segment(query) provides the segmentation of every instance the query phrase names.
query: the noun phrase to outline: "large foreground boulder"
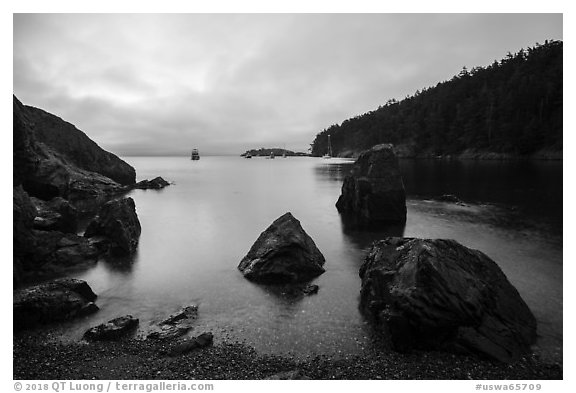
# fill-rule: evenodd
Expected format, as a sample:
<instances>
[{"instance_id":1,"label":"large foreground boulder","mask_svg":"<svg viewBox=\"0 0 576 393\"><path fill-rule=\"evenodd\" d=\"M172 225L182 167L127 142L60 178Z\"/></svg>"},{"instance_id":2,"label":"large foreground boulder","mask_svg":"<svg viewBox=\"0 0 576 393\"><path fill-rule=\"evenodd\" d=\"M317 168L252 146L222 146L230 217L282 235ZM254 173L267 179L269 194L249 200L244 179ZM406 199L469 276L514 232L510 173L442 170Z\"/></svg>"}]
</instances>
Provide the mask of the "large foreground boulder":
<instances>
[{"instance_id":1,"label":"large foreground boulder","mask_svg":"<svg viewBox=\"0 0 576 393\"><path fill-rule=\"evenodd\" d=\"M74 279L59 279L13 292L13 304L14 328L19 329L30 328L38 325L65 320L95 312L99 308L92 302L96 299L96 295L85 281Z\"/></svg>"},{"instance_id":2,"label":"large foreground boulder","mask_svg":"<svg viewBox=\"0 0 576 393\"><path fill-rule=\"evenodd\" d=\"M116 340L134 331L138 325L139 320L130 315L120 317L116 318L87 330L84 335L84 338L90 341Z\"/></svg>"},{"instance_id":3,"label":"large foreground boulder","mask_svg":"<svg viewBox=\"0 0 576 393\"><path fill-rule=\"evenodd\" d=\"M385 223L402 223L406 221L406 200L404 186L400 172L397 158L393 150L393 146L389 144L375 146L361 154L354 165L351 174L345 178L342 188L342 193L337 202L336 206L339 212L349 214L357 218L359 224L366 225Z\"/></svg>"},{"instance_id":4,"label":"large foreground boulder","mask_svg":"<svg viewBox=\"0 0 576 393\"><path fill-rule=\"evenodd\" d=\"M141 231L141 227L136 213L135 204L131 197L121 199L109 201L102 206L97 216L89 224L85 232L84 236L88 238L96 236L104 236L110 239L111 243L110 250L111 255L126 256L134 254L137 248Z\"/></svg>"},{"instance_id":5,"label":"large foreground boulder","mask_svg":"<svg viewBox=\"0 0 576 393\"><path fill-rule=\"evenodd\" d=\"M407 238L390 238L374 243L360 270L360 276L362 280L361 301L362 309L390 336L393 346L400 351L412 348L433 349L473 353L496 360L507 362L514 360L530 351L530 345L536 340L536 320L528 307L495 262L480 251L469 249L452 240L435 240Z\"/></svg>"},{"instance_id":6,"label":"large foreground boulder","mask_svg":"<svg viewBox=\"0 0 576 393\"><path fill-rule=\"evenodd\" d=\"M325 272L323 266L325 259L312 240L302 228L299 221L288 212L274 221L259 237L249 251L247 255L243 258L238 267L245 277L256 282L269 283L290 283L307 281Z\"/></svg>"}]
</instances>

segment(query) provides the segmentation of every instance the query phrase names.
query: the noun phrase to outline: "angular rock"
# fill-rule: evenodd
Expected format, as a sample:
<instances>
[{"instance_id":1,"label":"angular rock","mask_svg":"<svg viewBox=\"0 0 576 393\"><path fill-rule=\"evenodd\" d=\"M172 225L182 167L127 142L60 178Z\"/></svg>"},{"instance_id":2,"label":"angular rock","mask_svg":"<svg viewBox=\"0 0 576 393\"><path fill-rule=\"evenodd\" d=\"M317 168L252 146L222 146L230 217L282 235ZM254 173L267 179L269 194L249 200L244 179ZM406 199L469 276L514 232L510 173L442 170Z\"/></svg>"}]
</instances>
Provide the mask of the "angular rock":
<instances>
[{"instance_id":1,"label":"angular rock","mask_svg":"<svg viewBox=\"0 0 576 393\"><path fill-rule=\"evenodd\" d=\"M154 189L158 190L170 185L170 183L162 178L163 177L157 177L151 180L143 180L133 185L131 188L140 189Z\"/></svg>"},{"instance_id":2,"label":"angular rock","mask_svg":"<svg viewBox=\"0 0 576 393\"><path fill-rule=\"evenodd\" d=\"M172 356L176 356L184 354L196 349L204 348L212 345L213 341L213 334L209 332L203 333L197 337L186 340L177 344L171 349L170 354Z\"/></svg>"},{"instance_id":3,"label":"angular rock","mask_svg":"<svg viewBox=\"0 0 576 393\"><path fill-rule=\"evenodd\" d=\"M94 327L86 331L84 335L84 338L91 341L116 340L132 332L138 326L139 320L130 315L123 316L113 319L103 324Z\"/></svg>"},{"instance_id":4,"label":"angular rock","mask_svg":"<svg viewBox=\"0 0 576 393\"><path fill-rule=\"evenodd\" d=\"M198 307L194 305L184 307L178 312L169 316L169 317L159 323L156 329L148 334L146 338L158 340L169 340L177 338L185 334L193 327L193 323L198 314Z\"/></svg>"},{"instance_id":5,"label":"angular rock","mask_svg":"<svg viewBox=\"0 0 576 393\"><path fill-rule=\"evenodd\" d=\"M394 349L403 350L412 348L435 349L458 352L466 352L505 362L512 361L530 352L530 345L536 340L536 320L526 304L495 262L480 251L469 249L452 240L438 240L406 238L388 238L374 243L360 270L362 282L361 295L361 308L390 336Z\"/></svg>"},{"instance_id":6,"label":"angular rock","mask_svg":"<svg viewBox=\"0 0 576 393\"><path fill-rule=\"evenodd\" d=\"M297 219L293 217L291 213L287 213L274 221L259 237L246 255L239 264L238 268L247 279L263 283L291 283L307 281L325 272L323 266L325 259L311 238L305 233Z\"/></svg>"},{"instance_id":7,"label":"angular rock","mask_svg":"<svg viewBox=\"0 0 576 393\"><path fill-rule=\"evenodd\" d=\"M342 192L336 204L338 211L342 213L347 213L357 218L359 223L366 225L385 223L402 223L406 221L406 199L404 187L398 164L398 160L393 150L393 146L389 144L375 146L369 150L365 151L359 156L354 165L351 174L345 178L342 188Z\"/></svg>"},{"instance_id":8,"label":"angular rock","mask_svg":"<svg viewBox=\"0 0 576 393\"><path fill-rule=\"evenodd\" d=\"M92 302L96 299L96 295L85 281L74 279L59 279L42 284L15 291L13 295L13 303L14 329L23 329L53 322L62 321L87 314L98 310Z\"/></svg>"},{"instance_id":9,"label":"angular rock","mask_svg":"<svg viewBox=\"0 0 576 393\"><path fill-rule=\"evenodd\" d=\"M141 229L140 223L137 216L133 199L131 197L110 201L104 204L99 211L98 216L90 222L85 232L84 236L88 238L96 236L104 236L109 238L111 242L110 249L111 254L120 256L133 255L137 248Z\"/></svg>"}]
</instances>

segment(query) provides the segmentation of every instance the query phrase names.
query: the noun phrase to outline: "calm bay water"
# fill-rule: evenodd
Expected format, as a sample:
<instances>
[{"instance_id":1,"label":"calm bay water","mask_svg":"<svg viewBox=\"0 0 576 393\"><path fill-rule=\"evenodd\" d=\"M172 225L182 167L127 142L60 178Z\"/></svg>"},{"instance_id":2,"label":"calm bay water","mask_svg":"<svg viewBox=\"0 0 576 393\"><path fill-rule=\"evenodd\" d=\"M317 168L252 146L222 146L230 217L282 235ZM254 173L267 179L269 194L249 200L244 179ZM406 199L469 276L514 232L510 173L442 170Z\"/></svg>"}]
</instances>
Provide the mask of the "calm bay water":
<instances>
[{"instance_id":1,"label":"calm bay water","mask_svg":"<svg viewBox=\"0 0 576 393\"><path fill-rule=\"evenodd\" d=\"M481 250L497 262L534 312L539 322L539 348L545 356L562 361L562 163L459 162L402 160L401 167L408 195L408 220L405 227L390 227L378 231L362 232L345 226L334 205L351 162L342 159L296 158L276 159L228 157L203 157L199 162L177 157L126 157L126 161L136 168L139 180L160 175L176 184L163 190L135 190L130 195L135 201L142 229L138 252L131 266L119 268L101 260L94 268L74 275L87 281L98 295L99 312L82 320L63 326L67 339L78 340L87 328L124 314L132 314L140 319L139 335L144 336L153 324L188 304L199 304L199 316L192 335L212 330L217 340L243 340L260 351L300 355L357 353L371 344L371 329L358 311L360 281L358 270L372 241L389 235L455 239L466 246ZM263 230L275 219L288 211L292 212L326 257L326 272L314 281L321 289L316 296L294 298L275 288L263 286L246 281L236 267ZM429 198L447 193L456 194L470 205L462 206L434 201Z\"/></svg>"}]
</instances>

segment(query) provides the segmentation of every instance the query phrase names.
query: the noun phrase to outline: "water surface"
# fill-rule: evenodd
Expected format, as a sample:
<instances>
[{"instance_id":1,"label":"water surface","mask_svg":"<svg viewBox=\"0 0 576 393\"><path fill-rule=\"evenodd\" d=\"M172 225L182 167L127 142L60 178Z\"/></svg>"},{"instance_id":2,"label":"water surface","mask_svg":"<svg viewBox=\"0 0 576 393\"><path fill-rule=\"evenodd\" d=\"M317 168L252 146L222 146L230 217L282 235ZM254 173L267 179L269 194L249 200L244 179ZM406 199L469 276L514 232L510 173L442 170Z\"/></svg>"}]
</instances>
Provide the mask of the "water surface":
<instances>
[{"instance_id":1,"label":"water surface","mask_svg":"<svg viewBox=\"0 0 576 393\"><path fill-rule=\"evenodd\" d=\"M466 246L481 250L497 262L536 315L539 325L538 349L557 360L561 357L562 335L562 163L447 162L402 160L401 167L408 195L408 220L405 226L393 226L376 231L359 231L344 224L334 205L339 195L343 179L352 164L344 159L294 158L276 159L228 157L202 157L199 162L183 157L126 157L126 161L136 168L139 180L160 175L176 184L163 190L135 190L130 195L135 201L142 229L138 251L131 265L119 268L104 261L75 276L88 281L98 296L99 313L65 326L67 338L77 340L87 328L126 313L140 318L139 334L144 336L153 324L188 304L199 304L199 318L191 335L212 330L217 340L243 340L262 352L291 353L296 355L323 354L344 355L361 351L371 344L371 329L358 310L360 283L358 270L372 241L389 235L455 239ZM237 269L237 265L263 230L275 219L288 211L292 212L326 257L326 272L313 282L320 286L319 294L308 297L290 297L280 290L248 282ZM470 204L466 206L435 202L431 197L451 192Z\"/></svg>"}]
</instances>

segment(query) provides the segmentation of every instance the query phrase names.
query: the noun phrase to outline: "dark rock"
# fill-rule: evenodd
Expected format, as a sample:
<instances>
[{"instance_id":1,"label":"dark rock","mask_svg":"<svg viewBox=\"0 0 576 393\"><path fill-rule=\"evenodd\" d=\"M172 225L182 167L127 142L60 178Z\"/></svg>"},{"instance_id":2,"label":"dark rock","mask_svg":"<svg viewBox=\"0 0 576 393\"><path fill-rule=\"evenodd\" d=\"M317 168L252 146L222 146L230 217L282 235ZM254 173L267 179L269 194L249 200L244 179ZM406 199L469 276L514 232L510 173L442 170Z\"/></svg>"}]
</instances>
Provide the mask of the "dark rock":
<instances>
[{"instance_id":1,"label":"dark rock","mask_svg":"<svg viewBox=\"0 0 576 393\"><path fill-rule=\"evenodd\" d=\"M361 299L362 309L379 324L381 328L389 334L394 347L399 350L414 348L435 349L459 352L463 351L506 362L514 360L530 351L530 345L536 340L536 320L528 307L495 262L479 251L467 248L452 240L437 240L402 238L389 238L374 243L360 270L362 280Z\"/></svg>"},{"instance_id":2,"label":"dark rock","mask_svg":"<svg viewBox=\"0 0 576 393\"><path fill-rule=\"evenodd\" d=\"M73 279L60 279L42 284L15 291L13 295L13 303L14 329L24 329L47 323L66 320L96 311L98 309L88 305L96 299L96 295L85 281Z\"/></svg>"},{"instance_id":3,"label":"dark rock","mask_svg":"<svg viewBox=\"0 0 576 393\"><path fill-rule=\"evenodd\" d=\"M37 198L31 198L36 208L37 212L34 222L34 228L41 230L56 230L67 233L76 233L77 227L77 211L75 207L71 205L68 201L60 197L56 197L47 202L44 201Z\"/></svg>"},{"instance_id":4,"label":"dark rock","mask_svg":"<svg viewBox=\"0 0 576 393\"><path fill-rule=\"evenodd\" d=\"M247 255L243 258L238 267L245 277L256 282L269 283L286 283L307 281L325 272L323 266L325 259L311 238L305 233L297 219L293 217L291 213L286 213L271 224L259 237L249 251Z\"/></svg>"},{"instance_id":5,"label":"dark rock","mask_svg":"<svg viewBox=\"0 0 576 393\"><path fill-rule=\"evenodd\" d=\"M27 193L23 190L21 186L13 187L13 282L16 287L23 281L24 262L27 258L33 238L32 229L36 212L36 210Z\"/></svg>"},{"instance_id":6,"label":"dark rock","mask_svg":"<svg viewBox=\"0 0 576 393\"><path fill-rule=\"evenodd\" d=\"M357 218L361 224L401 223L406 221L406 200L404 187L398 164L398 160L393 150L393 146L389 144L375 146L371 149L363 152L358 158L353 167L351 175L345 178L342 188L342 193L337 202L336 206L339 212L351 214Z\"/></svg>"},{"instance_id":7,"label":"dark rock","mask_svg":"<svg viewBox=\"0 0 576 393\"><path fill-rule=\"evenodd\" d=\"M33 124L33 131L37 141L44 144L52 150L57 152L69 163L83 170L98 173L124 185L129 185L135 183L136 174L134 168L113 154L102 149L83 132L71 124L54 115L37 108L26 106L29 121Z\"/></svg>"},{"instance_id":8,"label":"dark rock","mask_svg":"<svg viewBox=\"0 0 576 393\"><path fill-rule=\"evenodd\" d=\"M148 334L147 338L157 340L169 340L177 338L185 334L193 327L193 323L198 314L198 306L192 305L183 308L183 309L160 322L155 330Z\"/></svg>"},{"instance_id":9,"label":"dark rock","mask_svg":"<svg viewBox=\"0 0 576 393\"><path fill-rule=\"evenodd\" d=\"M132 332L138 326L139 320L130 315L119 317L111 320L106 323L99 325L88 330L84 333L84 338L91 341L113 340L118 339Z\"/></svg>"},{"instance_id":10,"label":"dark rock","mask_svg":"<svg viewBox=\"0 0 576 393\"><path fill-rule=\"evenodd\" d=\"M161 177L157 177L151 180L143 180L133 185L131 188L140 189L161 189L171 184L165 180Z\"/></svg>"},{"instance_id":11,"label":"dark rock","mask_svg":"<svg viewBox=\"0 0 576 393\"><path fill-rule=\"evenodd\" d=\"M184 354L196 349L199 349L207 347L213 344L213 334L209 332L207 333L203 333L197 337L185 340L177 344L171 349L170 354L172 356L176 356Z\"/></svg>"},{"instance_id":12,"label":"dark rock","mask_svg":"<svg viewBox=\"0 0 576 393\"><path fill-rule=\"evenodd\" d=\"M269 376L264 379L266 380L310 380L311 378L306 375L299 370L292 370L290 371L286 371L277 373Z\"/></svg>"},{"instance_id":13,"label":"dark rock","mask_svg":"<svg viewBox=\"0 0 576 393\"><path fill-rule=\"evenodd\" d=\"M111 241L110 250L111 254L121 256L130 255L134 254L137 248L141 229L140 223L137 216L133 199L131 197L110 201L104 204L99 211L98 216L90 222L85 232L84 236L88 238L95 236L107 236Z\"/></svg>"},{"instance_id":14,"label":"dark rock","mask_svg":"<svg viewBox=\"0 0 576 393\"><path fill-rule=\"evenodd\" d=\"M308 285L302 289L302 293L306 295L308 295L317 294L319 290L319 286L317 285Z\"/></svg>"}]
</instances>

